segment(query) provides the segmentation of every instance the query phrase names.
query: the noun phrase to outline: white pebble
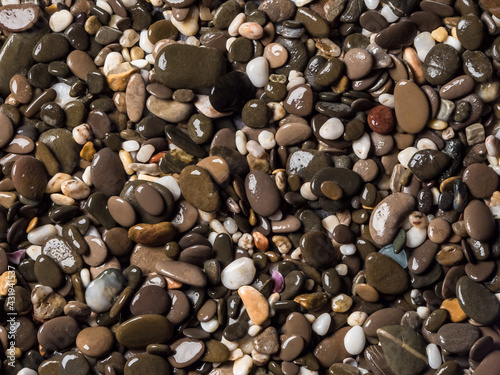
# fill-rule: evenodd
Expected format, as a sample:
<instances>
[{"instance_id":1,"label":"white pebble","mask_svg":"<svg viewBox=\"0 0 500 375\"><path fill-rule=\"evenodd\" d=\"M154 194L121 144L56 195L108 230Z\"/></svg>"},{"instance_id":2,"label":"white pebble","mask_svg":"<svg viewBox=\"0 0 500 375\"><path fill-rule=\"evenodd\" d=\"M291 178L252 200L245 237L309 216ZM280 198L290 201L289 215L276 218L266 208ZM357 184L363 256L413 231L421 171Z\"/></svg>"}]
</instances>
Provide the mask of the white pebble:
<instances>
[{"instance_id":1,"label":"white pebble","mask_svg":"<svg viewBox=\"0 0 500 375\"><path fill-rule=\"evenodd\" d=\"M462 46L459 40L450 35L442 42L451 46L457 50L459 52L461 52L462 48Z\"/></svg>"},{"instance_id":2,"label":"white pebble","mask_svg":"<svg viewBox=\"0 0 500 375\"><path fill-rule=\"evenodd\" d=\"M36 260L39 255L41 255L41 253L42 247L39 245L31 245L26 249L26 253L31 259Z\"/></svg>"},{"instance_id":3,"label":"white pebble","mask_svg":"<svg viewBox=\"0 0 500 375\"><path fill-rule=\"evenodd\" d=\"M125 141L122 143L122 147L125 151L130 152L139 150L139 148L140 146L138 142L134 140L127 140L129 141Z\"/></svg>"},{"instance_id":4,"label":"white pebble","mask_svg":"<svg viewBox=\"0 0 500 375\"><path fill-rule=\"evenodd\" d=\"M181 195L181 191L177 181L171 176L165 176L156 180L155 183L157 183L165 187L172 193L174 200L178 200L179 199Z\"/></svg>"},{"instance_id":5,"label":"white pebble","mask_svg":"<svg viewBox=\"0 0 500 375\"><path fill-rule=\"evenodd\" d=\"M312 2L312 0L292 0L295 4L298 7L302 7Z\"/></svg>"},{"instance_id":6,"label":"white pebble","mask_svg":"<svg viewBox=\"0 0 500 375\"><path fill-rule=\"evenodd\" d=\"M95 5L104 10L111 15L113 14L113 11L111 7L106 1L102 0L97 0Z\"/></svg>"},{"instance_id":7,"label":"white pebble","mask_svg":"<svg viewBox=\"0 0 500 375\"><path fill-rule=\"evenodd\" d=\"M77 144L81 145L85 145L87 142L92 140L93 138L93 134L91 129L89 125L84 123L77 126L73 128L72 133L73 138Z\"/></svg>"},{"instance_id":8,"label":"white pebble","mask_svg":"<svg viewBox=\"0 0 500 375\"><path fill-rule=\"evenodd\" d=\"M354 152L358 158L363 159L367 159L369 151L370 151L371 143L371 139L368 133L365 132L362 137L357 140L353 141L352 147Z\"/></svg>"},{"instance_id":9,"label":"white pebble","mask_svg":"<svg viewBox=\"0 0 500 375\"><path fill-rule=\"evenodd\" d=\"M390 108L394 109L394 95L392 94L385 93L381 95L380 95L378 99L380 104L381 104Z\"/></svg>"},{"instance_id":10,"label":"white pebble","mask_svg":"<svg viewBox=\"0 0 500 375\"><path fill-rule=\"evenodd\" d=\"M58 234L56 229L54 225L50 224L47 224L33 229L29 232L27 236L27 240L31 243L35 245L42 245L46 238L53 236L55 236Z\"/></svg>"},{"instance_id":11,"label":"white pebble","mask_svg":"<svg viewBox=\"0 0 500 375\"><path fill-rule=\"evenodd\" d=\"M232 290L236 290L241 286L250 284L252 282L256 272L256 269L252 260L252 259L243 257L235 260L229 264L222 270L221 275L221 281L224 286L228 289Z\"/></svg>"},{"instance_id":12,"label":"white pebble","mask_svg":"<svg viewBox=\"0 0 500 375\"><path fill-rule=\"evenodd\" d=\"M348 272L348 266L342 263L335 266L335 269L340 276L346 276Z\"/></svg>"},{"instance_id":13,"label":"white pebble","mask_svg":"<svg viewBox=\"0 0 500 375\"><path fill-rule=\"evenodd\" d=\"M332 233L336 226L340 224L340 222L337 216L333 214L328 216L322 220L322 225L328 232Z\"/></svg>"},{"instance_id":14,"label":"white pebble","mask_svg":"<svg viewBox=\"0 0 500 375\"><path fill-rule=\"evenodd\" d=\"M362 326L366 320L368 316L369 315L365 312L361 311L354 311L354 312L350 314L347 320L348 325L353 326Z\"/></svg>"},{"instance_id":15,"label":"white pebble","mask_svg":"<svg viewBox=\"0 0 500 375\"><path fill-rule=\"evenodd\" d=\"M219 234L222 233L228 234L225 228L222 223L219 220L215 219L214 219L209 222L209 224L210 228L214 231Z\"/></svg>"},{"instance_id":16,"label":"white pebble","mask_svg":"<svg viewBox=\"0 0 500 375\"><path fill-rule=\"evenodd\" d=\"M495 23L498 29L499 27L500 29L500 18L499 18L494 15L492 15L492 18Z\"/></svg>"},{"instance_id":17,"label":"white pebble","mask_svg":"<svg viewBox=\"0 0 500 375\"><path fill-rule=\"evenodd\" d=\"M260 88L264 87L267 83L269 79L269 67L267 59L261 56L253 59L247 64L246 71L247 75L251 82L255 87Z\"/></svg>"},{"instance_id":18,"label":"white pebble","mask_svg":"<svg viewBox=\"0 0 500 375\"><path fill-rule=\"evenodd\" d=\"M138 68L139 69L144 69L148 67L149 66L149 62L145 59L137 59L129 62L133 66Z\"/></svg>"},{"instance_id":19,"label":"white pebble","mask_svg":"<svg viewBox=\"0 0 500 375\"><path fill-rule=\"evenodd\" d=\"M89 284L91 281L91 277L90 272L88 268L83 268L80 272L80 279L81 277L83 287L86 288Z\"/></svg>"},{"instance_id":20,"label":"white pebble","mask_svg":"<svg viewBox=\"0 0 500 375\"><path fill-rule=\"evenodd\" d=\"M419 306L417 309L417 313L422 320L424 320L428 318L430 314L430 310L428 307L424 306Z\"/></svg>"},{"instance_id":21,"label":"white pebble","mask_svg":"<svg viewBox=\"0 0 500 375\"><path fill-rule=\"evenodd\" d=\"M253 365L253 361L252 357L246 354L240 358L234 361L233 368L233 375L245 375L249 374L251 370Z\"/></svg>"},{"instance_id":22,"label":"white pebble","mask_svg":"<svg viewBox=\"0 0 500 375\"><path fill-rule=\"evenodd\" d=\"M322 336L326 335L328 331L331 324L331 316L330 314L325 312L317 317L315 321L314 321L312 325L312 329L317 335Z\"/></svg>"},{"instance_id":23,"label":"white pebble","mask_svg":"<svg viewBox=\"0 0 500 375\"><path fill-rule=\"evenodd\" d=\"M244 249L248 250L252 250L254 246L254 242L253 237L250 233L244 233L238 240L238 246Z\"/></svg>"},{"instance_id":24,"label":"white pebble","mask_svg":"<svg viewBox=\"0 0 500 375\"><path fill-rule=\"evenodd\" d=\"M122 54L118 52L110 52L106 57L105 61L104 62L103 71L104 75L108 75L110 70L114 69L116 67L120 64L124 62L124 60Z\"/></svg>"},{"instance_id":25,"label":"white pebble","mask_svg":"<svg viewBox=\"0 0 500 375\"><path fill-rule=\"evenodd\" d=\"M209 97L208 95L197 94L194 104L197 110L206 116L210 118L218 118L226 116L230 114L231 113L223 113L215 110L210 102Z\"/></svg>"},{"instance_id":26,"label":"white pebble","mask_svg":"<svg viewBox=\"0 0 500 375\"><path fill-rule=\"evenodd\" d=\"M248 152L246 147L247 141L245 133L241 130L237 130L235 134L235 139L236 147L239 153L245 156Z\"/></svg>"},{"instance_id":27,"label":"white pebble","mask_svg":"<svg viewBox=\"0 0 500 375\"><path fill-rule=\"evenodd\" d=\"M238 227L235 220L233 218L229 217L225 219L223 223L224 227L228 233L232 235L233 234L237 232Z\"/></svg>"},{"instance_id":28,"label":"white pebble","mask_svg":"<svg viewBox=\"0 0 500 375\"><path fill-rule=\"evenodd\" d=\"M213 245L218 234L216 233L218 232L210 232L209 236L208 237L208 241Z\"/></svg>"},{"instance_id":29,"label":"white pebble","mask_svg":"<svg viewBox=\"0 0 500 375\"><path fill-rule=\"evenodd\" d=\"M408 164L410 160L413 156L418 150L416 147L407 147L407 148L399 152L397 157L399 162L404 168L408 168Z\"/></svg>"},{"instance_id":30,"label":"white pebble","mask_svg":"<svg viewBox=\"0 0 500 375\"><path fill-rule=\"evenodd\" d=\"M28 368L24 368L17 372L17 375L36 375L38 374L35 370Z\"/></svg>"},{"instance_id":31,"label":"white pebble","mask_svg":"<svg viewBox=\"0 0 500 375\"><path fill-rule=\"evenodd\" d=\"M275 138L273 133L269 131L265 130L260 132L258 136L258 140L260 144L264 149L269 150L274 148L276 144Z\"/></svg>"},{"instance_id":32,"label":"white pebble","mask_svg":"<svg viewBox=\"0 0 500 375\"><path fill-rule=\"evenodd\" d=\"M73 20L73 16L70 12L69 10L64 9L54 13L50 18L49 23L49 25L52 31L57 32L61 32L63 31L71 24Z\"/></svg>"},{"instance_id":33,"label":"white pebble","mask_svg":"<svg viewBox=\"0 0 500 375\"><path fill-rule=\"evenodd\" d=\"M429 366L433 369L437 369L441 366L442 362L440 350L436 344L431 343L427 345L426 350Z\"/></svg>"},{"instance_id":34,"label":"white pebble","mask_svg":"<svg viewBox=\"0 0 500 375\"><path fill-rule=\"evenodd\" d=\"M365 345L366 339L364 331L361 326L353 326L347 333L344 338L344 346L347 352L352 355L356 355L360 354L363 350Z\"/></svg>"},{"instance_id":35,"label":"white pebble","mask_svg":"<svg viewBox=\"0 0 500 375\"><path fill-rule=\"evenodd\" d=\"M301 77L296 77L290 80L286 87L289 92L293 87L300 85L307 83L306 82L305 78L300 76Z\"/></svg>"},{"instance_id":36,"label":"white pebble","mask_svg":"<svg viewBox=\"0 0 500 375\"><path fill-rule=\"evenodd\" d=\"M379 0L364 0L365 5L369 10L373 10L377 8L379 4Z\"/></svg>"},{"instance_id":37,"label":"white pebble","mask_svg":"<svg viewBox=\"0 0 500 375\"><path fill-rule=\"evenodd\" d=\"M244 353L243 352L238 346L239 343L236 343L236 349L232 350L230 350L230 355L228 359L230 361L234 361L242 357L243 357Z\"/></svg>"},{"instance_id":38,"label":"white pebble","mask_svg":"<svg viewBox=\"0 0 500 375\"><path fill-rule=\"evenodd\" d=\"M307 367L303 366L301 366L299 371L298 375L317 375L319 374L318 371L309 370Z\"/></svg>"},{"instance_id":39,"label":"white pebble","mask_svg":"<svg viewBox=\"0 0 500 375\"><path fill-rule=\"evenodd\" d=\"M243 13L239 13L233 20L230 24L228 28L228 32L230 36L235 37L239 35L239 28L246 20L246 15Z\"/></svg>"},{"instance_id":40,"label":"white pebble","mask_svg":"<svg viewBox=\"0 0 500 375\"><path fill-rule=\"evenodd\" d=\"M304 199L306 199L312 201L319 199L312 193L311 188L311 182L307 182L303 184L302 185L300 189L300 193Z\"/></svg>"},{"instance_id":41,"label":"white pebble","mask_svg":"<svg viewBox=\"0 0 500 375\"><path fill-rule=\"evenodd\" d=\"M262 327L258 325L253 325L249 327L248 331L248 335L252 337L254 337L258 335L262 330Z\"/></svg>"},{"instance_id":42,"label":"white pebble","mask_svg":"<svg viewBox=\"0 0 500 375\"><path fill-rule=\"evenodd\" d=\"M150 144L145 144L147 145L142 145L136 155L136 160L143 163L147 163L155 151L155 147L154 146Z\"/></svg>"},{"instance_id":43,"label":"white pebble","mask_svg":"<svg viewBox=\"0 0 500 375\"><path fill-rule=\"evenodd\" d=\"M433 48L435 44L435 40L427 30L426 32L422 32L417 35L414 39L414 45L418 55L419 59L423 62L429 51Z\"/></svg>"},{"instance_id":44,"label":"white pebble","mask_svg":"<svg viewBox=\"0 0 500 375\"><path fill-rule=\"evenodd\" d=\"M349 255L354 255L356 251L356 246L353 244L344 244L340 246L340 252L344 255L348 256Z\"/></svg>"},{"instance_id":45,"label":"white pebble","mask_svg":"<svg viewBox=\"0 0 500 375\"><path fill-rule=\"evenodd\" d=\"M246 148L249 153L256 158L260 158L264 156L266 153L265 149L257 142L253 140L251 140L246 143Z\"/></svg>"},{"instance_id":46,"label":"white pebble","mask_svg":"<svg viewBox=\"0 0 500 375\"><path fill-rule=\"evenodd\" d=\"M206 322L200 322L200 325L203 330L209 333L213 333L214 332L218 329L219 325L217 318L214 318Z\"/></svg>"},{"instance_id":47,"label":"white pebble","mask_svg":"<svg viewBox=\"0 0 500 375\"><path fill-rule=\"evenodd\" d=\"M238 231L234 233L231 238L232 238L233 243L237 243L243 234L244 233L242 233Z\"/></svg>"},{"instance_id":48,"label":"white pebble","mask_svg":"<svg viewBox=\"0 0 500 375\"><path fill-rule=\"evenodd\" d=\"M56 98L54 101L62 107L64 107L70 102L74 100L74 98L69 95L71 90L71 86L61 82L55 84L51 87L55 92L56 90Z\"/></svg>"},{"instance_id":49,"label":"white pebble","mask_svg":"<svg viewBox=\"0 0 500 375\"><path fill-rule=\"evenodd\" d=\"M415 248L419 246L426 240L427 236L427 228L423 227L425 228L412 227L407 231L406 236L406 246L410 248Z\"/></svg>"},{"instance_id":50,"label":"white pebble","mask_svg":"<svg viewBox=\"0 0 500 375\"><path fill-rule=\"evenodd\" d=\"M142 30L140 34L139 45L140 48L144 50L145 53L152 53L154 46L149 40L148 35L147 36L148 31L146 30Z\"/></svg>"},{"instance_id":51,"label":"white pebble","mask_svg":"<svg viewBox=\"0 0 500 375\"><path fill-rule=\"evenodd\" d=\"M337 139L343 135L344 131L344 126L341 120L337 118L330 118L320 127L319 131L319 135L324 138L328 140L333 140Z\"/></svg>"},{"instance_id":52,"label":"white pebble","mask_svg":"<svg viewBox=\"0 0 500 375\"><path fill-rule=\"evenodd\" d=\"M392 23L398 20L400 18L394 14L389 5L388 6L387 4L383 6L381 11L380 14L390 23Z\"/></svg>"}]
</instances>

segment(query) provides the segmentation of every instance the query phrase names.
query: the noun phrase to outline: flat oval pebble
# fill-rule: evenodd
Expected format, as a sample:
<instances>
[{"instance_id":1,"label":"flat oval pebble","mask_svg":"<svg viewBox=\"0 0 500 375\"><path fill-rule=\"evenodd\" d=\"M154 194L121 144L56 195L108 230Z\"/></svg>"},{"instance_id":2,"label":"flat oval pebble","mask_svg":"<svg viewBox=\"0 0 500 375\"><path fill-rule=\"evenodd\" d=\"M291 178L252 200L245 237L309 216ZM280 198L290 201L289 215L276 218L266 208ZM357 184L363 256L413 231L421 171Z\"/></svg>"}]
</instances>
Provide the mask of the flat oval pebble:
<instances>
[{"instance_id":1,"label":"flat oval pebble","mask_svg":"<svg viewBox=\"0 0 500 375\"><path fill-rule=\"evenodd\" d=\"M179 183L182 192L185 199L194 206L206 212L214 212L220 207L220 199L216 188L208 172L203 168L195 166L189 166L184 168L179 179Z\"/></svg>"},{"instance_id":2,"label":"flat oval pebble","mask_svg":"<svg viewBox=\"0 0 500 375\"><path fill-rule=\"evenodd\" d=\"M397 83L394 92L395 113L399 126L408 133L414 134L420 132L426 125L429 115L429 104L426 96L418 86L414 82L406 80L402 80Z\"/></svg>"},{"instance_id":3,"label":"flat oval pebble","mask_svg":"<svg viewBox=\"0 0 500 375\"><path fill-rule=\"evenodd\" d=\"M366 277L367 283L382 293L389 294L396 294L401 293L407 289L409 285L409 277L405 270L393 259L385 255L377 253L371 253L366 259Z\"/></svg>"},{"instance_id":4,"label":"flat oval pebble","mask_svg":"<svg viewBox=\"0 0 500 375\"><path fill-rule=\"evenodd\" d=\"M449 323L442 326L437 333L440 346L444 349L451 353L468 353L470 349L480 336L480 332L478 328L468 323Z\"/></svg>"},{"instance_id":5,"label":"flat oval pebble","mask_svg":"<svg viewBox=\"0 0 500 375\"><path fill-rule=\"evenodd\" d=\"M269 216L275 213L279 209L280 195L275 183L273 181L270 176L260 170L256 170L248 174L245 179L245 189L247 197L252 208L255 212L263 216Z\"/></svg>"},{"instance_id":6,"label":"flat oval pebble","mask_svg":"<svg viewBox=\"0 0 500 375\"><path fill-rule=\"evenodd\" d=\"M464 213L464 219L467 232L469 236L476 240L485 241L489 240L493 236L495 229L495 224L493 216L491 212L483 202L479 200L473 200L466 206Z\"/></svg>"},{"instance_id":7,"label":"flat oval pebble","mask_svg":"<svg viewBox=\"0 0 500 375\"><path fill-rule=\"evenodd\" d=\"M30 28L36 23L40 15L40 8L32 4L5 4L0 10L0 28L4 29L10 32L21 32Z\"/></svg>"},{"instance_id":8,"label":"flat oval pebble","mask_svg":"<svg viewBox=\"0 0 500 375\"><path fill-rule=\"evenodd\" d=\"M192 364L198 360L204 353L205 349L205 345L203 341L196 340L187 338L183 338L174 342L171 346L172 354L167 358L171 366L175 368L184 368Z\"/></svg>"},{"instance_id":9,"label":"flat oval pebble","mask_svg":"<svg viewBox=\"0 0 500 375\"><path fill-rule=\"evenodd\" d=\"M205 286L206 282L206 277L199 267L188 263L176 261L165 261L156 264L156 270L161 274L168 277L185 284L201 287Z\"/></svg>"},{"instance_id":10,"label":"flat oval pebble","mask_svg":"<svg viewBox=\"0 0 500 375\"><path fill-rule=\"evenodd\" d=\"M73 318L64 316L52 319L45 323L39 328L37 336L38 341L44 349L52 351L60 351L67 348L74 343L76 338L80 331L78 324Z\"/></svg>"},{"instance_id":11,"label":"flat oval pebble","mask_svg":"<svg viewBox=\"0 0 500 375\"><path fill-rule=\"evenodd\" d=\"M468 276L463 276L458 281L456 285L457 296L460 306L469 317L478 323L487 325L497 320L500 313L500 304L494 294L491 293L483 284L472 281Z\"/></svg>"},{"instance_id":12,"label":"flat oval pebble","mask_svg":"<svg viewBox=\"0 0 500 375\"><path fill-rule=\"evenodd\" d=\"M169 320L163 316L155 314L145 314L130 319L120 324L116 331L116 340L121 344L131 348L141 349L150 344L161 344L167 341L173 334L173 327Z\"/></svg>"},{"instance_id":13,"label":"flat oval pebble","mask_svg":"<svg viewBox=\"0 0 500 375\"><path fill-rule=\"evenodd\" d=\"M76 345L80 350L84 354L91 357L100 357L105 355L111 350L114 343L114 339L113 335L110 330L106 327L88 327L79 332L78 336L76 338Z\"/></svg>"}]
</instances>

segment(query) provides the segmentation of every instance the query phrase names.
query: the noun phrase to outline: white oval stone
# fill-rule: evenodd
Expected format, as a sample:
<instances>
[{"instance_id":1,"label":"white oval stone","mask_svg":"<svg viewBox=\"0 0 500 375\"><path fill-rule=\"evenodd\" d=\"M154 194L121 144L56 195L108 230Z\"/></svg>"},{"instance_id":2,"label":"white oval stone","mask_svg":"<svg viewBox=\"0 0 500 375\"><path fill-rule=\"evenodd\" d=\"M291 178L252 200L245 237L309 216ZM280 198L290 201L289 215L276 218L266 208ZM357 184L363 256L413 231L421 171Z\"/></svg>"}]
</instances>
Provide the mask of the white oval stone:
<instances>
[{"instance_id":1,"label":"white oval stone","mask_svg":"<svg viewBox=\"0 0 500 375\"><path fill-rule=\"evenodd\" d=\"M239 35L239 27L246 21L246 17L245 13L239 13L233 20L230 24L228 28L228 32L230 36L235 37Z\"/></svg>"},{"instance_id":2,"label":"white oval stone","mask_svg":"<svg viewBox=\"0 0 500 375\"><path fill-rule=\"evenodd\" d=\"M258 140L260 144L264 149L269 150L274 148L276 144L275 137L273 133L269 131L265 130L260 132L258 136Z\"/></svg>"},{"instance_id":3,"label":"white oval stone","mask_svg":"<svg viewBox=\"0 0 500 375\"><path fill-rule=\"evenodd\" d=\"M343 135L344 131L344 126L341 120L337 118L330 118L320 127L319 131L319 135L325 139L329 140L333 140L337 139Z\"/></svg>"},{"instance_id":4,"label":"white oval stone","mask_svg":"<svg viewBox=\"0 0 500 375\"><path fill-rule=\"evenodd\" d=\"M433 48L435 44L435 40L432 38L431 33L427 32L422 32L417 35L414 39L414 45L418 55L419 59L423 62L429 51Z\"/></svg>"},{"instance_id":5,"label":"white oval stone","mask_svg":"<svg viewBox=\"0 0 500 375\"><path fill-rule=\"evenodd\" d=\"M54 13L50 18L49 23L49 25L52 31L57 32L61 32L63 31L71 24L73 20L73 16L70 12L69 10L64 9Z\"/></svg>"},{"instance_id":6,"label":"white oval stone","mask_svg":"<svg viewBox=\"0 0 500 375\"><path fill-rule=\"evenodd\" d=\"M43 243L48 237L55 236L58 234L56 228L53 224L48 224L35 228L29 232L27 236L27 240L31 243L35 245L42 245Z\"/></svg>"},{"instance_id":7,"label":"white oval stone","mask_svg":"<svg viewBox=\"0 0 500 375\"><path fill-rule=\"evenodd\" d=\"M236 290L242 286L248 285L252 282L256 272L256 269L253 262L251 258L240 258L235 260L226 266L223 270L221 274L221 281L223 285L227 288L231 290Z\"/></svg>"},{"instance_id":8,"label":"white oval stone","mask_svg":"<svg viewBox=\"0 0 500 375\"><path fill-rule=\"evenodd\" d=\"M344 346L347 352L352 355L356 355L360 354L363 350L365 345L366 339L364 331L361 326L355 326L349 330L344 338Z\"/></svg>"},{"instance_id":9,"label":"white oval stone","mask_svg":"<svg viewBox=\"0 0 500 375\"><path fill-rule=\"evenodd\" d=\"M233 375L245 375L249 374L251 370L253 365L253 361L252 357L247 354L246 354L241 357L235 360L233 366Z\"/></svg>"},{"instance_id":10,"label":"white oval stone","mask_svg":"<svg viewBox=\"0 0 500 375\"><path fill-rule=\"evenodd\" d=\"M340 252L344 255L354 255L356 251L356 246L353 244L344 244L340 246Z\"/></svg>"},{"instance_id":11,"label":"white oval stone","mask_svg":"<svg viewBox=\"0 0 500 375\"><path fill-rule=\"evenodd\" d=\"M312 324L312 330L317 334L320 336L325 336L328 331L331 324L331 315L328 313L324 313L320 315L316 318L316 319Z\"/></svg>"},{"instance_id":12,"label":"white oval stone","mask_svg":"<svg viewBox=\"0 0 500 375\"><path fill-rule=\"evenodd\" d=\"M269 69L268 60L261 56L256 58L255 58L248 63L246 68L246 72L251 82L255 87L259 88L264 87L267 83L269 79Z\"/></svg>"},{"instance_id":13,"label":"white oval stone","mask_svg":"<svg viewBox=\"0 0 500 375\"><path fill-rule=\"evenodd\" d=\"M136 160L143 163L147 163L155 151L155 147L154 146L150 144L145 144L147 145L142 145L136 155Z\"/></svg>"},{"instance_id":14,"label":"white oval stone","mask_svg":"<svg viewBox=\"0 0 500 375\"><path fill-rule=\"evenodd\" d=\"M430 343L432 344L427 345L426 350L429 366L433 369L437 369L441 366L442 362L440 350L436 344Z\"/></svg>"},{"instance_id":15,"label":"white oval stone","mask_svg":"<svg viewBox=\"0 0 500 375\"><path fill-rule=\"evenodd\" d=\"M209 333L213 333L214 332L218 329L219 325L217 318L215 318L205 322L200 322L200 325L203 330Z\"/></svg>"},{"instance_id":16,"label":"white oval stone","mask_svg":"<svg viewBox=\"0 0 500 375\"><path fill-rule=\"evenodd\" d=\"M379 4L379 0L364 0L365 5L369 10L373 10L377 8Z\"/></svg>"},{"instance_id":17,"label":"white oval stone","mask_svg":"<svg viewBox=\"0 0 500 375\"><path fill-rule=\"evenodd\" d=\"M426 240L427 236L427 228L423 228L413 227L407 231L406 236L406 246L410 248L415 248L419 246Z\"/></svg>"},{"instance_id":18,"label":"white oval stone","mask_svg":"<svg viewBox=\"0 0 500 375\"><path fill-rule=\"evenodd\" d=\"M150 41L147 34L147 30L142 30L140 34L139 45L140 48L144 50L145 53L152 53L154 46Z\"/></svg>"},{"instance_id":19,"label":"white oval stone","mask_svg":"<svg viewBox=\"0 0 500 375\"><path fill-rule=\"evenodd\" d=\"M366 159L370 150L371 144L371 139L369 135L365 132L362 137L357 140L353 141L352 147L355 154L361 159Z\"/></svg>"},{"instance_id":20,"label":"white oval stone","mask_svg":"<svg viewBox=\"0 0 500 375\"><path fill-rule=\"evenodd\" d=\"M399 163L403 165L403 167L408 168L408 164L410 160L413 156L418 150L416 147L408 147L398 153L398 159Z\"/></svg>"},{"instance_id":21,"label":"white oval stone","mask_svg":"<svg viewBox=\"0 0 500 375\"><path fill-rule=\"evenodd\" d=\"M368 316L369 315L365 312L361 311L354 311L354 312L350 314L347 320L348 325L353 326L362 326L366 320Z\"/></svg>"}]
</instances>

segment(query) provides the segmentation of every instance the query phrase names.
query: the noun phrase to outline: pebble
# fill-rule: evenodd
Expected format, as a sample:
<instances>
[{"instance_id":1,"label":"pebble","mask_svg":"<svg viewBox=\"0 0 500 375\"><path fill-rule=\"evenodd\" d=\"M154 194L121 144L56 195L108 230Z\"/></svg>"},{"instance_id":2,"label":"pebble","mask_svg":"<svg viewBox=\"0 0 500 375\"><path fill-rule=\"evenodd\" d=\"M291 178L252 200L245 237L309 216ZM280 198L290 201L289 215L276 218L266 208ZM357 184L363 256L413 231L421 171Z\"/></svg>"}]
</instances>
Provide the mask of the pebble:
<instances>
[{"instance_id":1,"label":"pebble","mask_svg":"<svg viewBox=\"0 0 500 375\"><path fill-rule=\"evenodd\" d=\"M98 277L91 281L85 291L85 296L86 304L95 312L100 313L108 311L111 307L117 295L120 293L124 286L124 282L123 277L120 271L112 268L104 271Z\"/></svg>"},{"instance_id":2,"label":"pebble","mask_svg":"<svg viewBox=\"0 0 500 375\"><path fill-rule=\"evenodd\" d=\"M244 285L238 288L238 293L252 322L257 325L261 325L265 322L269 315L269 305L265 297L258 291L253 287Z\"/></svg>"},{"instance_id":3,"label":"pebble","mask_svg":"<svg viewBox=\"0 0 500 375\"><path fill-rule=\"evenodd\" d=\"M250 284L253 280L256 272L256 268L251 258L240 258L231 262L222 270L221 277L221 281L224 286L228 289L233 290L237 290L241 287Z\"/></svg>"},{"instance_id":4,"label":"pebble","mask_svg":"<svg viewBox=\"0 0 500 375\"><path fill-rule=\"evenodd\" d=\"M172 336L173 332L172 324L165 316L154 314L146 314L130 318L119 325L115 333L116 339L119 343L133 349L144 349L150 344L163 344Z\"/></svg>"},{"instance_id":5,"label":"pebble","mask_svg":"<svg viewBox=\"0 0 500 375\"><path fill-rule=\"evenodd\" d=\"M73 318L64 316L62 317L56 317L43 324L38 330L37 337L38 342L45 350L54 351L60 351L69 347L74 343L76 338L80 331L78 324Z\"/></svg>"},{"instance_id":6,"label":"pebble","mask_svg":"<svg viewBox=\"0 0 500 375\"><path fill-rule=\"evenodd\" d=\"M269 216L275 213L279 209L280 195L278 188L269 175L259 170L255 170L247 175L245 179L245 191L251 207L257 213L263 216Z\"/></svg>"},{"instance_id":7,"label":"pebble","mask_svg":"<svg viewBox=\"0 0 500 375\"><path fill-rule=\"evenodd\" d=\"M177 281L181 283L198 287L202 287L206 285L206 277L199 267L192 264L183 262L175 261L162 261L164 262L157 263L155 267L158 272L163 275Z\"/></svg>"},{"instance_id":8,"label":"pebble","mask_svg":"<svg viewBox=\"0 0 500 375\"><path fill-rule=\"evenodd\" d=\"M483 285L473 281L468 276L462 276L457 282L456 286L458 301L465 314L479 324L491 324L491 322L495 321L500 313L500 304L494 295Z\"/></svg>"},{"instance_id":9,"label":"pebble","mask_svg":"<svg viewBox=\"0 0 500 375\"><path fill-rule=\"evenodd\" d=\"M92 357L100 357L104 356L111 351L114 343L114 339L113 335L110 330L106 327L89 327L84 329L79 332L76 338L76 345L81 352L85 355Z\"/></svg>"},{"instance_id":10,"label":"pebble","mask_svg":"<svg viewBox=\"0 0 500 375\"><path fill-rule=\"evenodd\" d=\"M426 96L418 86L411 81L403 80L398 82L394 91L395 109L396 118L402 129L411 134L415 134L421 131L427 123L429 115L429 104Z\"/></svg>"},{"instance_id":11,"label":"pebble","mask_svg":"<svg viewBox=\"0 0 500 375\"><path fill-rule=\"evenodd\" d=\"M495 229L494 219L491 212L483 202L479 200L472 200L465 209L464 214L464 219L467 232L473 239L481 241L487 241L493 236Z\"/></svg>"}]
</instances>

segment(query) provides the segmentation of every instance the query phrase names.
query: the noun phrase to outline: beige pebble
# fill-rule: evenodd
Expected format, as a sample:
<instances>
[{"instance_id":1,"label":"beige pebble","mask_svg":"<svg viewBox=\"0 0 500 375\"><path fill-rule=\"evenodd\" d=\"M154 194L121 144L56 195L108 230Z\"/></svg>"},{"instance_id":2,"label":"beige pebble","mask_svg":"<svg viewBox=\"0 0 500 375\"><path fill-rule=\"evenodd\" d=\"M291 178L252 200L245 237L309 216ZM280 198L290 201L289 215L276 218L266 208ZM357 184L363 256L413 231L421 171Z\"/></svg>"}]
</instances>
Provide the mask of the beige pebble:
<instances>
[{"instance_id":1,"label":"beige pebble","mask_svg":"<svg viewBox=\"0 0 500 375\"><path fill-rule=\"evenodd\" d=\"M248 39L255 40L260 39L263 35L264 32L262 26L255 22L245 22L240 26L238 30L240 35Z\"/></svg>"},{"instance_id":2,"label":"beige pebble","mask_svg":"<svg viewBox=\"0 0 500 375\"><path fill-rule=\"evenodd\" d=\"M79 200L87 198L90 194L90 188L83 181L75 179L71 179L62 183L61 188L62 193L68 197Z\"/></svg>"},{"instance_id":3,"label":"beige pebble","mask_svg":"<svg viewBox=\"0 0 500 375\"><path fill-rule=\"evenodd\" d=\"M254 324L258 325L262 325L269 315L269 305L267 299L258 291L254 288L250 286L242 286L238 289L238 293L241 298L244 305L250 318Z\"/></svg>"},{"instance_id":4,"label":"beige pebble","mask_svg":"<svg viewBox=\"0 0 500 375\"><path fill-rule=\"evenodd\" d=\"M72 198L71 198L59 193L54 193L50 195L52 202L58 205L73 205L75 204L75 200Z\"/></svg>"},{"instance_id":5,"label":"beige pebble","mask_svg":"<svg viewBox=\"0 0 500 375\"><path fill-rule=\"evenodd\" d=\"M48 182L46 188L45 193L51 194L52 193L56 193L61 191L61 187L64 182L72 179L72 176L68 174L59 172L54 175Z\"/></svg>"},{"instance_id":6,"label":"beige pebble","mask_svg":"<svg viewBox=\"0 0 500 375\"><path fill-rule=\"evenodd\" d=\"M271 68L276 68L280 67L285 64L288 58L288 53L286 49L282 45L278 43L269 43L264 49L263 55L268 61Z\"/></svg>"},{"instance_id":7,"label":"beige pebble","mask_svg":"<svg viewBox=\"0 0 500 375\"><path fill-rule=\"evenodd\" d=\"M429 224L427 229L429 238L432 242L439 243L443 243L450 236L451 232L451 226L447 221L442 218L436 218L431 220Z\"/></svg>"},{"instance_id":8,"label":"beige pebble","mask_svg":"<svg viewBox=\"0 0 500 375\"><path fill-rule=\"evenodd\" d=\"M0 205L5 208L8 209L9 209L16 200L17 198L16 194L11 192L1 192L0 195Z\"/></svg>"}]
</instances>

